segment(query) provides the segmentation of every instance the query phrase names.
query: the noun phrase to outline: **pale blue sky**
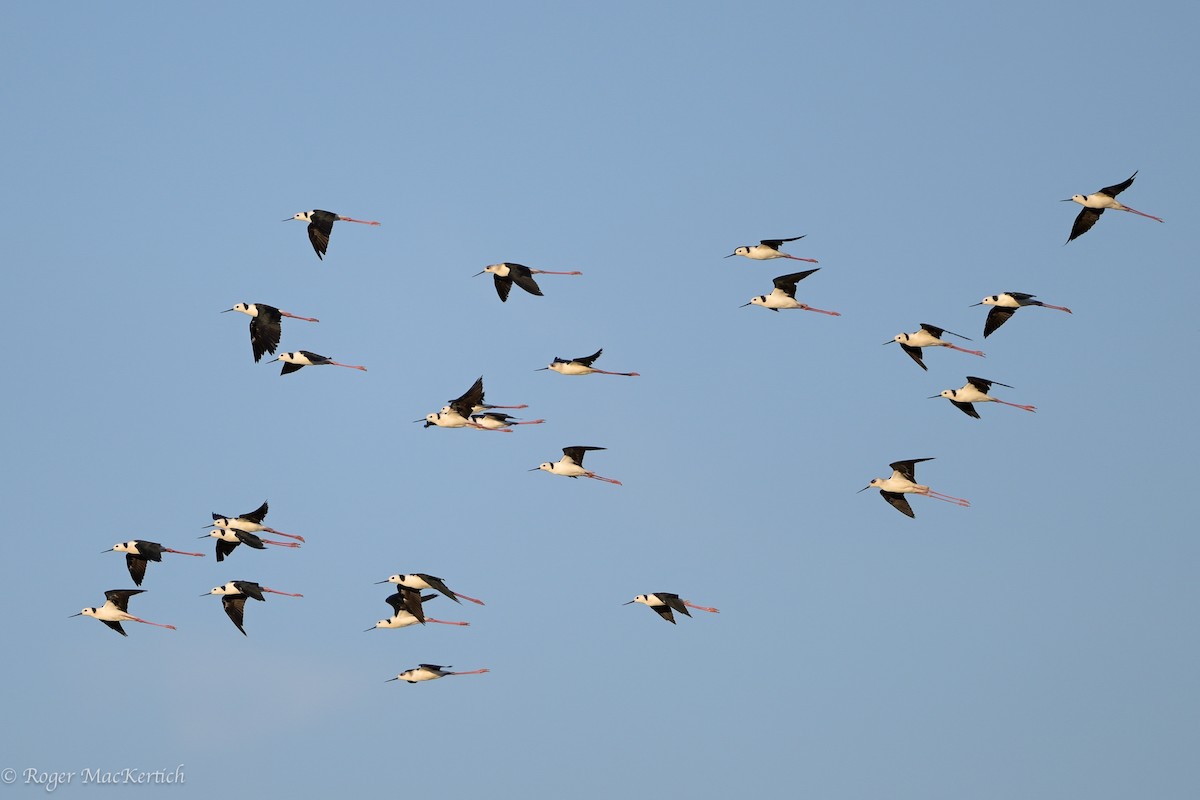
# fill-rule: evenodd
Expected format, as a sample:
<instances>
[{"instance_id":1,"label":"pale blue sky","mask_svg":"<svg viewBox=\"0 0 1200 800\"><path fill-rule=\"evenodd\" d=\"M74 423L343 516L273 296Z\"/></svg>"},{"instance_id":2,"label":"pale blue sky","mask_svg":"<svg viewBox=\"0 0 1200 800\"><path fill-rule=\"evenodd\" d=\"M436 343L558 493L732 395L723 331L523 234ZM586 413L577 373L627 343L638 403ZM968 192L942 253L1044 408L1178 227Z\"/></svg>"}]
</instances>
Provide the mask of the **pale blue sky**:
<instances>
[{"instance_id":1,"label":"pale blue sky","mask_svg":"<svg viewBox=\"0 0 1200 800\"><path fill-rule=\"evenodd\" d=\"M8 552L1 573L21 616L9 618L0 767L186 769L187 783L169 796L326 796L347 791L464 797L1066 798L1194 798L1197 794L1197 529L1186 501L1195 467L1196 268L1188 192L1197 187L1196 10L1191 4L1073 4L598 4L144 4L9 7L0 37L4 73L6 421ZM153 564L132 611L178 632L129 623L127 640L72 614L130 581L111 543L139 536L189 551L211 511L248 512L266 498L272 525L308 538L304 548ZM251 360L245 316L217 313L239 301L268 303L322 322L285 322L282 345L369 366L369 372L312 368L287 377ZM395 572L432 572L488 605L435 603L431 614L473 626L361 632L387 612L380 580ZM548 423L503 435L411 425L484 375L490 402L526 404ZM740 245L806 233L788 251L821 260L798 296L841 317L737 307L804 264L721 258ZM896 459L934 457L917 475L971 509L915 498L910 521L862 488ZM1109 211L1085 237L1063 246L1079 207L1059 200L1121 181L1137 169L1138 181L1120 198L1167 223ZM925 374L887 340L923 321L971 336L988 357L927 351ZM969 374L1014 385L997 396L1038 406L1038 414L988 405L974 421L933 396ZM203 591L234 578L306 594L248 607L244 639ZM541 279L544 296L498 301L482 267L503 260L585 274ZM982 296L1003 291L1027 291L1076 313L1026 309L984 342ZM587 464L623 487L527 472L571 444L607 446ZM289 215L318 207L384 225L337 225L323 263ZM670 626L629 598L662 589L722 610ZM642 378L565 378L536 368L601 348L600 368L641 372ZM422 661L493 672L414 686L383 681Z\"/></svg>"}]
</instances>

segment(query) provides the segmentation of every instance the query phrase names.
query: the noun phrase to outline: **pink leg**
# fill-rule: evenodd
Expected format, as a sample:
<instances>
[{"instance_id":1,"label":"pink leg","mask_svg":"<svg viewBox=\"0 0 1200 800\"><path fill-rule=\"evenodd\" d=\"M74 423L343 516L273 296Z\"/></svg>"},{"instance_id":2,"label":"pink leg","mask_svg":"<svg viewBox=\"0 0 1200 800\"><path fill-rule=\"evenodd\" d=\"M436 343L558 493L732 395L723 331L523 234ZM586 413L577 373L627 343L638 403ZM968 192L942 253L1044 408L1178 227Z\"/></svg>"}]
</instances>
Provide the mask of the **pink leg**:
<instances>
[{"instance_id":1,"label":"pink leg","mask_svg":"<svg viewBox=\"0 0 1200 800\"><path fill-rule=\"evenodd\" d=\"M1031 405L1025 405L1017 404L1001 400L993 400L995 402L1019 408L1027 411L1034 412L1036 411L1036 407Z\"/></svg>"},{"instance_id":2,"label":"pink leg","mask_svg":"<svg viewBox=\"0 0 1200 800\"><path fill-rule=\"evenodd\" d=\"M491 671L485 668L471 671L457 672L453 672L445 673L448 675L467 675L487 673Z\"/></svg>"},{"instance_id":3,"label":"pink leg","mask_svg":"<svg viewBox=\"0 0 1200 800\"><path fill-rule=\"evenodd\" d=\"M287 547L292 548L299 548L301 544L289 542L288 543L262 539L262 543L271 545Z\"/></svg>"},{"instance_id":4,"label":"pink leg","mask_svg":"<svg viewBox=\"0 0 1200 800\"><path fill-rule=\"evenodd\" d=\"M297 597L303 597L303 594L289 593L265 587L261 587L262 591L272 593L278 594L286 596Z\"/></svg>"},{"instance_id":5,"label":"pink leg","mask_svg":"<svg viewBox=\"0 0 1200 800\"><path fill-rule=\"evenodd\" d=\"M628 376L632 377L636 376L640 376L640 374L636 372L622 373L624 372L613 372L592 368L592 372L609 375Z\"/></svg>"},{"instance_id":6,"label":"pink leg","mask_svg":"<svg viewBox=\"0 0 1200 800\"><path fill-rule=\"evenodd\" d=\"M272 528L265 527L261 530L277 535L281 535L290 538L296 539L302 542L306 541L303 536L281 532Z\"/></svg>"},{"instance_id":7,"label":"pink leg","mask_svg":"<svg viewBox=\"0 0 1200 800\"><path fill-rule=\"evenodd\" d=\"M488 409L524 409L528 407L528 404L512 405L490 405L490 404L485 407Z\"/></svg>"},{"instance_id":8,"label":"pink leg","mask_svg":"<svg viewBox=\"0 0 1200 800\"><path fill-rule=\"evenodd\" d=\"M185 555L189 556L204 557L206 554L199 553L180 551L168 548L163 548L163 552L167 552L172 553Z\"/></svg>"},{"instance_id":9,"label":"pink leg","mask_svg":"<svg viewBox=\"0 0 1200 800\"><path fill-rule=\"evenodd\" d=\"M464 622L444 621L437 619L426 617L426 622L462 626L468 626L471 624L468 622Z\"/></svg>"},{"instance_id":10,"label":"pink leg","mask_svg":"<svg viewBox=\"0 0 1200 800\"><path fill-rule=\"evenodd\" d=\"M955 350L969 354L975 355L981 357L985 357L984 353L980 351L972 350L965 349L948 343L944 343L944 346L949 348Z\"/></svg>"},{"instance_id":11,"label":"pink leg","mask_svg":"<svg viewBox=\"0 0 1200 800\"><path fill-rule=\"evenodd\" d=\"M1122 210L1126 211L1161 222L1164 222L1161 218L1141 212L1128 206L1124 206Z\"/></svg>"},{"instance_id":12,"label":"pink leg","mask_svg":"<svg viewBox=\"0 0 1200 800\"><path fill-rule=\"evenodd\" d=\"M482 430L496 432L506 432L511 433L512 431L508 429L504 428L489 428L472 422L468 422L467 426L476 428Z\"/></svg>"},{"instance_id":13,"label":"pink leg","mask_svg":"<svg viewBox=\"0 0 1200 800\"><path fill-rule=\"evenodd\" d=\"M538 420L526 421L515 422L509 423L512 425L541 424L546 421L543 419L536 419Z\"/></svg>"},{"instance_id":14,"label":"pink leg","mask_svg":"<svg viewBox=\"0 0 1200 800\"><path fill-rule=\"evenodd\" d=\"M353 222L362 224L366 224L374 226L379 226L381 223L377 221L367 221L359 220L343 216L339 216L338 219L341 221Z\"/></svg>"},{"instance_id":15,"label":"pink leg","mask_svg":"<svg viewBox=\"0 0 1200 800\"><path fill-rule=\"evenodd\" d=\"M304 321L314 322L319 322L319 320L315 318L309 318L296 315L290 313L285 311L280 311L281 316Z\"/></svg>"},{"instance_id":16,"label":"pink leg","mask_svg":"<svg viewBox=\"0 0 1200 800\"><path fill-rule=\"evenodd\" d=\"M480 605L485 605L483 601L472 597L467 596L455 590L454 594L458 597Z\"/></svg>"},{"instance_id":17,"label":"pink leg","mask_svg":"<svg viewBox=\"0 0 1200 800\"><path fill-rule=\"evenodd\" d=\"M623 485L619 480L603 477L591 472L587 472L585 476L591 478L611 483L617 485Z\"/></svg>"},{"instance_id":18,"label":"pink leg","mask_svg":"<svg viewBox=\"0 0 1200 800\"><path fill-rule=\"evenodd\" d=\"M582 275L582 271L553 271L532 269L530 273L541 274L566 275Z\"/></svg>"},{"instance_id":19,"label":"pink leg","mask_svg":"<svg viewBox=\"0 0 1200 800\"><path fill-rule=\"evenodd\" d=\"M970 505L968 500L951 496L931 490L924 493L925 495L934 499L950 502L965 507Z\"/></svg>"},{"instance_id":20,"label":"pink leg","mask_svg":"<svg viewBox=\"0 0 1200 800\"><path fill-rule=\"evenodd\" d=\"M785 258L807 262L812 263L820 263L815 259L809 258L797 257L790 255L781 253L780 255Z\"/></svg>"},{"instance_id":21,"label":"pink leg","mask_svg":"<svg viewBox=\"0 0 1200 800\"><path fill-rule=\"evenodd\" d=\"M1073 313L1069 308L1052 305L1043 303L1042 305L1043 307L1057 310L1063 311L1067 313Z\"/></svg>"},{"instance_id":22,"label":"pink leg","mask_svg":"<svg viewBox=\"0 0 1200 800\"><path fill-rule=\"evenodd\" d=\"M127 618L132 621L136 621L140 623L148 624L173 630L178 630L175 626L171 625L156 623L141 619L131 615Z\"/></svg>"},{"instance_id":23,"label":"pink leg","mask_svg":"<svg viewBox=\"0 0 1200 800\"><path fill-rule=\"evenodd\" d=\"M329 361L328 364L331 365L349 368L355 369L363 371L367 371L366 366L348 365L332 361Z\"/></svg>"},{"instance_id":24,"label":"pink leg","mask_svg":"<svg viewBox=\"0 0 1200 800\"><path fill-rule=\"evenodd\" d=\"M803 310L810 311L835 316L841 316L840 312L831 311L818 309L801 303L798 307Z\"/></svg>"},{"instance_id":25,"label":"pink leg","mask_svg":"<svg viewBox=\"0 0 1200 800\"><path fill-rule=\"evenodd\" d=\"M708 612L715 613L719 613L718 609L709 607L705 607L691 603L691 601L683 600L684 605L688 607Z\"/></svg>"}]
</instances>

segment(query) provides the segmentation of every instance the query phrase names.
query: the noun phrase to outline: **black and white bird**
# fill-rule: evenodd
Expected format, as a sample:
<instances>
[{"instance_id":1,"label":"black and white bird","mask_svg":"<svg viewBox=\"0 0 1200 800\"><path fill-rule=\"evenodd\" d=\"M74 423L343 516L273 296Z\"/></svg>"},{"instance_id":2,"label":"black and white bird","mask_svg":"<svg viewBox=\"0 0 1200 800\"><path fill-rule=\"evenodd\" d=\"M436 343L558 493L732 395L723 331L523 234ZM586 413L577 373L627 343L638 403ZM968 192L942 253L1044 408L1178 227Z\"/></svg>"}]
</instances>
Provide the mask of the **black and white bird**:
<instances>
[{"instance_id":1,"label":"black and white bird","mask_svg":"<svg viewBox=\"0 0 1200 800\"><path fill-rule=\"evenodd\" d=\"M161 562L163 553L170 553L198 557L203 557L204 553L198 553L174 550L155 542L134 539L130 541L116 544L109 550L103 552L120 552L126 555L127 568L132 579L137 587L142 584L146 570L148 561Z\"/></svg>"},{"instance_id":2,"label":"black and white bird","mask_svg":"<svg viewBox=\"0 0 1200 800\"><path fill-rule=\"evenodd\" d=\"M176 626L152 622L136 617L128 612L128 603L130 598L145 591L140 589L128 590L113 589L105 592L106 601L104 605L98 608L93 607L85 608L78 613L70 616L88 616L99 620L110 628L123 636L128 636L120 623L124 621L133 621L176 630Z\"/></svg>"},{"instance_id":3,"label":"black and white bird","mask_svg":"<svg viewBox=\"0 0 1200 800\"><path fill-rule=\"evenodd\" d=\"M588 451L603 450L607 448L592 446L570 446L563 448L563 457L557 462L546 462L528 471L543 470L555 475L573 478L586 477L618 485L622 485L619 480L600 476L589 470L584 469L582 465L584 454Z\"/></svg>"},{"instance_id":4,"label":"black and white bird","mask_svg":"<svg viewBox=\"0 0 1200 800\"><path fill-rule=\"evenodd\" d=\"M783 243L795 241L806 237L802 235L797 237L777 239L760 240L759 245L743 246L737 247L734 252L725 257L741 256L755 260L767 260L779 258L784 258L814 263L819 263L816 259L798 257L781 252L780 248Z\"/></svg>"},{"instance_id":5,"label":"black and white bird","mask_svg":"<svg viewBox=\"0 0 1200 800\"><path fill-rule=\"evenodd\" d=\"M542 291L532 276L536 274L569 275L582 275L582 271L553 271L537 269L533 269L523 265L511 262L502 262L488 266L472 277L488 273L493 274L495 289L502 302L506 302L512 287L514 283L527 292L533 295L542 296Z\"/></svg>"},{"instance_id":6,"label":"black and white bird","mask_svg":"<svg viewBox=\"0 0 1200 800\"><path fill-rule=\"evenodd\" d=\"M940 337L946 332L970 342L969 338L926 323L920 323L920 329L912 333L901 333L883 344L899 343L903 350L907 354L924 370L928 370L922 359L922 347L944 347L984 358L984 352L965 349L944 341Z\"/></svg>"},{"instance_id":7,"label":"black and white bird","mask_svg":"<svg viewBox=\"0 0 1200 800\"><path fill-rule=\"evenodd\" d=\"M366 372L366 366L345 364L334 361L330 358L305 350L281 353L278 357L267 363L272 363L276 361L284 361L280 374L285 375L297 371L303 367L308 366L329 365L350 368Z\"/></svg>"},{"instance_id":8,"label":"black and white bird","mask_svg":"<svg viewBox=\"0 0 1200 800\"><path fill-rule=\"evenodd\" d=\"M268 501L264 501L262 505L251 512L232 518L220 514L216 512L212 512L213 525L220 528L229 528L254 533L265 532L295 539L301 542L305 541L303 536L282 532L262 524L269 511Z\"/></svg>"},{"instance_id":9,"label":"black and white bird","mask_svg":"<svg viewBox=\"0 0 1200 800\"><path fill-rule=\"evenodd\" d=\"M984 339L1006 322L1019 308L1029 306L1036 306L1058 310L1071 314L1071 309L1065 307L1048 304L1035 299L1035 295L1019 292L1006 292L987 297L972 306L985 305L992 306L985 321L984 334Z\"/></svg>"},{"instance_id":10,"label":"black and white bird","mask_svg":"<svg viewBox=\"0 0 1200 800\"><path fill-rule=\"evenodd\" d=\"M638 372L612 372L595 368L591 365L604 353L602 347L592 355L570 359L563 359L556 356L548 366L534 371L551 370L563 375L574 376L597 373L601 374L623 376L639 376Z\"/></svg>"},{"instance_id":11,"label":"black and white bird","mask_svg":"<svg viewBox=\"0 0 1200 800\"><path fill-rule=\"evenodd\" d=\"M394 678L389 679L385 682L402 680L412 684L420 682L438 679L447 676L481 674L490 672L489 668L458 672L449 672L449 666L444 666L429 664L421 664L416 668L412 668L401 673Z\"/></svg>"},{"instance_id":12,"label":"black and white bird","mask_svg":"<svg viewBox=\"0 0 1200 800\"><path fill-rule=\"evenodd\" d=\"M718 609L697 605L681 598L678 594L663 592L639 595L624 604L640 603L646 605L656 612L662 619L676 625L673 610L687 616L691 616L688 607L712 613L719 613Z\"/></svg>"},{"instance_id":13,"label":"black and white bird","mask_svg":"<svg viewBox=\"0 0 1200 800\"><path fill-rule=\"evenodd\" d=\"M425 428L434 426L448 428L472 427L490 430L499 430L503 432L511 432L503 426L488 425L472 420L472 414L498 409L518 409L527 408L526 404L503 406L484 403L485 394L482 375L480 376L467 391L457 398L451 400L439 412L429 414L422 420L417 420L413 422L425 422Z\"/></svg>"},{"instance_id":14,"label":"black and white bird","mask_svg":"<svg viewBox=\"0 0 1200 800\"><path fill-rule=\"evenodd\" d=\"M816 268L810 270L779 276L773 279L774 289L769 295L762 295L755 297L740 307L755 305L763 306L777 312L782 309L799 309L834 316L841 316L840 312L818 309L797 301L795 297L797 283L820 269Z\"/></svg>"},{"instance_id":15,"label":"black and white bird","mask_svg":"<svg viewBox=\"0 0 1200 800\"><path fill-rule=\"evenodd\" d=\"M254 361L258 362L265 353L274 354L279 343L281 335L281 321L283 317L311 322L319 322L318 319L299 316L262 303L237 303L235 306L222 312L236 311L251 316L249 328Z\"/></svg>"},{"instance_id":16,"label":"black and white bird","mask_svg":"<svg viewBox=\"0 0 1200 800\"><path fill-rule=\"evenodd\" d=\"M945 398L970 417L981 419L978 412L972 404L982 402L993 402L1015 407L1032 412L1036 411L1036 406L1016 404L993 397L988 394L992 385L998 385L1007 388L1014 388L1009 385L972 376L967 376L965 385L959 389L950 389L944 390L938 395L932 396L928 399Z\"/></svg>"},{"instance_id":17,"label":"black and white bird","mask_svg":"<svg viewBox=\"0 0 1200 800\"><path fill-rule=\"evenodd\" d=\"M417 624L434 623L461 626L469 626L470 622L460 621L446 621L425 616L422 609L420 618L411 611L412 602L408 597L408 592L416 591L403 588L398 592L385 599L394 611L392 617L378 621L372 628L366 629L364 633L375 629L395 629L407 627ZM423 603L435 599L437 595L421 595L417 591L416 608L421 609Z\"/></svg>"},{"instance_id":18,"label":"black and white bird","mask_svg":"<svg viewBox=\"0 0 1200 800\"><path fill-rule=\"evenodd\" d=\"M477 427L489 430L507 430L516 425L544 424L546 419L521 420L506 413L493 411L470 415L470 422Z\"/></svg>"},{"instance_id":19,"label":"black and white bird","mask_svg":"<svg viewBox=\"0 0 1200 800\"><path fill-rule=\"evenodd\" d=\"M889 465L893 470L892 476L886 479L876 478L858 492L873 488L878 488L882 497L897 510L911 518L916 517L904 495L910 493L919 494L965 507L970 506L969 501L933 491L930 486L915 483L915 464L934 459L930 458L921 458L895 462Z\"/></svg>"},{"instance_id":20,"label":"black and white bird","mask_svg":"<svg viewBox=\"0 0 1200 800\"><path fill-rule=\"evenodd\" d=\"M252 581L234 580L213 589L201 596L217 595L221 596L223 608L228 617L243 635L247 635L243 626L244 618L244 607L247 599L253 599L259 601L265 601L264 593L270 593L293 597L302 597L302 594L284 592L266 587Z\"/></svg>"},{"instance_id":21,"label":"black and white bird","mask_svg":"<svg viewBox=\"0 0 1200 800\"><path fill-rule=\"evenodd\" d=\"M416 590L430 590L438 592L457 603L460 597L476 604L484 605L483 601L450 589L443 579L439 577L421 573L413 573L411 574L394 574L387 579L376 583L390 583Z\"/></svg>"},{"instance_id":22,"label":"black and white bird","mask_svg":"<svg viewBox=\"0 0 1200 800\"><path fill-rule=\"evenodd\" d=\"M301 544L294 542L280 542L272 540L263 539L253 533L232 528L214 527L209 533L197 538L216 538L216 561L221 562L241 544L257 550L264 550L266 545L282 546L292 548L298 548Z\"/></svg>"},{"instance_id":23,"label":"black and white bird","mask_svg":"<svg viewBox=\"0 0 1200 800\"><path fill-rule=\"evenodd\" d=\"M321 261L326 253L334 222L343 221L378 226L382 223L375 221L365 221L339 215L322 209L298 213L284 221L298 220L308 222L307 233L314 250Z\"/></svg>"},{"instance_id":24,"label":"black and white bird","mask_svg":"<svg viewBox=\"0 0 1200 800\"><path fill-rule=\"evenodd\" d=\"M1075 202L1084 206L1074 221L1068 243L1078 237L1089 231L1106 209L1126 211L1161 222L1162 219L1126 206L1115 200L1116 196L1133 184L1137 171L1127 179L1119 184L1106 187L1090 195L1077 194L1062 202Z\"/></svg>"}]
</instances>

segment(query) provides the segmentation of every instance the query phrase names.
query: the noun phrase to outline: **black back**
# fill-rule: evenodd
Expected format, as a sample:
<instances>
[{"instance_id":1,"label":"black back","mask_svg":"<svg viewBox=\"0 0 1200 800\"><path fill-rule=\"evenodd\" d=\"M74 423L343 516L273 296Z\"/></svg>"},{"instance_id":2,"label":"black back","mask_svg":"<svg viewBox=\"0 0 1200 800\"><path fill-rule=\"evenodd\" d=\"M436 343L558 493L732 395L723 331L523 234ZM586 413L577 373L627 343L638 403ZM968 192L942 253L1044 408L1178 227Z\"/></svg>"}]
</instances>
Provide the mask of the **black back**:
<instances>
[{"instance_id":1,"label":"black back","mask_svg":"<svg viewBox=\"0 0 1200 800\"><path fill-rule=\"evenodd\" d=\"M572 460L577 465L582 466L585 451L602 450L607 448L592 446L571 446L562 448L564 455Z\"/></svg>"},{"instance_id":2,"label":"black back","mask_svg":"<svg viewBox=\"0 0 1200 800\"><path fill-rule=\"evenodd\" d=\"M281 322L282 316L279 310L275 307L259 303L255 303L258 314L250 320L249 329L255 363L259 361L264 353L275 353L281 337Z\"/></svg>"},{"instance_id":3,"label":"black back","mask_svg":"<svg viewBox=\"0 0 1200 800\"><path fill-rule=\"evenodd\" d=\"M464 418L469 418L475 406L484 403L484 395L483 378L481 375L464 394L457 398L449 401L450 408Z\"/></svg>"},{"instance_id":4,"label":"black back","mask_svg":"<svg viewBox=\"0 0 1200 800\"><path fill-rule=\"evenodd\" d=\"M801 272L779 276L773 279L774 287L784 292L789 296L794 298L797 283L812 274L819 270L819 267Z\"/></svg>"},{"instance_id":5,"label":"black back","mask_svg":"<svg viewBox=\"0 0 1200 800\"><path fill-rule=\"evenodd\" d=\"M308 235L311 243L319 259L323 260L323 255L326 253L334 221L338 220L338 215L332 212L314 209L311 213L311 220L307 228Z\"/></svg>"}]
</instances>

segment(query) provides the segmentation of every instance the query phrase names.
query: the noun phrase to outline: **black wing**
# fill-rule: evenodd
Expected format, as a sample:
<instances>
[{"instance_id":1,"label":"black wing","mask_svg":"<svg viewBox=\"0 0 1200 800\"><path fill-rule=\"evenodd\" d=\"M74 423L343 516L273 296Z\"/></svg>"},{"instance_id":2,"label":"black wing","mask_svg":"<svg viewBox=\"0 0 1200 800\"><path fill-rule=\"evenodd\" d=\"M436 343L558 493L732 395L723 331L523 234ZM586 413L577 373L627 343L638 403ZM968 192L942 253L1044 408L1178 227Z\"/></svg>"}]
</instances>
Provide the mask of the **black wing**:
<instances>
[{"instance_id":1,"label":"black wing","mask_svg":"<svg viewBox=\"0 0 1200 800\"><path fill-rule=\"evenodd\" d=\"M760 240L760 244L769 247L773 249L778 250L783 243L794 241L804 238L805 234L797 237L778 239Z\"/></svg>"},{"instance_id":2,"label":"black wing","mask_svg":"<svg viewBox=\"0 0 1200 800\"><path fill-rule=\"evenodd\" d=\"M281 337L281 315L278 309L261 304L255 304L259 314L250 320L249 328L255 363L259 361L264 353L275 353Z\"/></svg>"},{"instance_id":3,"label":"black wing","mask_svg":"<svg viewBox=\"0 0 1200 800\"><path fill-rule=\"evenodd\" d=\"M902 350L908 355L924 370L929 371L922 359L922 348L918 347L914 347L900 342Z\"/></svg>"},{"instance_id":4,"label":"black wing","mask_svg":"<svg viewBox=\"0 0 1200 800\"><path fill-rule=\"evenodd\" d=\"M286 375L302 369L304 365L301 365L288 362L284 362L281 371L280 375Z\"/></svg>"},{"instance_id":5,"label":"black wing","mask_svg":"<svg viewBox=\"0 0 1200 800\"><path fill-rule=\"evenodd\" d=\"M241 515L239 518L257 524L261 524L263 520L268 513L269 509L268 502L264 501L264 503L258 508L252 512Z\"/></svg>"},{"instance_id":6,"label":"black wing","mask_svg":"<svg viewBox=\"0 0 1200 800\"><path fill-rule=\"evenodd\" d=\"M245 595L223 595L222 600L223 608L228 617L243 635L247 635L243 627L244 613L244 606L247 599Z\"/></svg>"},{"instance_id":7,"label":"black wing","mask_svg":"<svg viewBox=\"0 0 1200 800\"><path fill-rule=\"evenodd\" d=\"M326 253L333 224L338 216L329 211L314 210L312 217L307 229L308 235L315 251L319 258L323 260L323 255Z\"/></svg>"},{"instance_id":8,"label":"black wing","mask_svg":"<svg viewBox=\"0 0 1200 800\"><path fill-rule=\"evenodd\" d=\"M942 328L925 323L920 323L921 328L927 331L937 338L941 339L943 334L947 333L971 342L970 338Z\"/></svg>"},{"instance_id":9,"label":"black wing","mask_svg":"<svg viewBox=\"0 0 1200 800\"><path fill-rule=\"evenodd\" d=\"M655 595L659 598L666 601L666 604L672 609L690 617L691 615L682 599L676 594L670 593L656 592Z\"/></svg>"},{"instance_id":10,"label":"black wing","mask_svg":"<svg viewBox=\"0 0 1200 800\"><path fill-rule=\"evenodd\" d=\"M972 403L968 403L951 400L952 404L969 416L980 420L980 416Z\"/></svg>"},{"instance_id":11,"label":"black wing","mask_svg":"<svg viewBox=\"0 0 1200 800\"><path fill-rule=\"evenodd\" d=\"M494 284L498 295L502 302L506 302L512 287L512 279L508 277L503 277L499 275L494 275Z\"/></svg>"},{"instance_id":12,"label":"black wing","mask_svg":"<svg viewBox=\"0 0 1200 800\"><path fill-rule=\"evenodd\" d=\"M649 606L661 617L672 624L676 624L671 607L667 605L662 605L660 606Z\"/></svg>"},{"instance_id":13,"label":"black wing","mask_svg":"<svg viewBox=\"0 0 1200 800\"><path fill-rule=\"evenodd\" d=\"M395 615L405 611L417 619L421 624L425 624L425 618L422 605L423 598L420 591L401 586L396 593L386 598L386 602L392 607Z\"/></svg>"},{"instance_id":14,"label":"black wing","mask_svg":"<svg viewBox=\"0 0 1200 800\"><path fill-rule=\"evenodd\" d=\"M930 457L896 462L889 464L889 466L907 480L915 482L915 464L934 459Z\"/></svg>"},{"instance_id":15,"label":"black wing","mask_svg":"<svg viewBox=\"0 0 1200 800\"><path fill-rule=\"evenodd\" d=\"M1014 313L1018 309L993 306L989 312L988 316L985 322L984 334L984 338L986 338L1007 321Z\"/></svg>"},{"instance_id":16,"label":"black wing","mask_svg":"<svg viewBox=\"0 0 1200 800\"><path fill-rule=\"evenodd\" d=\"M967 382L983 393L987 393L990 389L992 385L998 385L1007 388L1014 388L1009 385L994 381L973 376L967 376Z\"/></svg>"},{"instance_id":17,"label":"black wing","mask_svg":"<svg viewBox=\"0 0 1200 800\"><path fill-rule=\"evenodd\" d=\"M566 457L571 459L577 465L582 466L582 464L585 452L595 450L604 450L604 447L586 446L572 446L563 448L563 452Z\"/></svg>"},{"instance_id":18,"label":"black wing","mask_svg":"<svg viewBox=\"0 0 1200 800\"><path fill-rule=\"evenodd\" d=\"M219 562L223 561L226 556L230 555L237 546L238 546L239 542L228 542L218 538L216 545L216 561Z\"/></svg>"},{"instance_id":19,"label":"black wing","mask_svg":"<svg viewBox=\"0 0 1200 800\"><path fill-rule=\"evenodd\" d=\"M453 591L450 590L443 580L437 577L428 575L421 574L420 577L432 588L456 602L461 602Z\"/></svg>"},{"instance_id":20,"label":"black wing","mask_svg":"<svg viewBox=\"0 0 1200 800\"><path fill-rule=\"evenodd\" d=\"M126 554L126 562L129 573L135 585L140 586L144 578L147 565L147 561L144 557Z\"/></svg>"},{"instance_id":21,"label":"black wing","mask_svg":"<svg viewBox=\"0 0 1200 800\"><path fill-rule=\"evenodd\" d=\"M128 613L128 604L129 598L137 594L143 593L145 590L136 589L134 590L107 590L105 593L105 599L122 611Z\"/></svg>"},{"instance_id":22,"label":"black wing","mask_svg":"<svg viewBox=\"0 0 1200 800\"><path fill-rule=\"evenodd\" d=\"M124 630L119 621L112 621L102 620L102 622L110 628L123 636L127 636L127 634Z\"/></svg>"},{"instance_id":23,"label":"black wing","mask_svg":"<svg viewBox=\"0 0 1200 800\"><path fill-rule=\"evenodd\" d=\"M1082 235L1092 228L1104 210L1100 208L1090 208L1084 207L1076 218L1074 222L1068 242L1069 242Z\"/></svg>"},{"instance_id":24,"label":"black wing","mask_svg":"<svg viewBox=\"0 0 1200 800\"><path fill-rule=\"evenodd\" d=\"M458 398L449 401L449 406L457 413L465 418L469 417L476 405L481 405L484 400L483 378L481 375L468 390Z\"/></svg>"},{"instance_id":25,"label":"black wing","mask_svg":"<svg viewBox=\"0 0 1200 800\"><path fill-rule=\"evenodd\" d=\"M600 357L603 351L601 347L593 354L589 356L572 359L572 363L578 363L583 365L589 367Z\"/></svg>"},{"instance_id":26,"label":"black wing","mask_svg":"<svg viewBox=\"0 0 1200 800\"><path fill-rule=\"evenodd\" d=\"M1114 198L1132 184L1137 173L1135 170L1135 173L1121 183L1101 189L1100 193L1107 195Z\"/></svg>"},{"instance_id":27,"label":"black wing","mask_svg":"<svg viewBox=\"0 0 1200 800\"><path fill-rule=\"evenodd\" d=\"M528 268L522 268L525 272L511 270L515 266L520 265L510 265L510 279L527 292L537 296L543 296L543 293L531 274L528 274Z\"/></svg>"},{"instance_id":28,"label":"black wing","mask_svg":"<svg viewBox=\"0 0 1200 800\"><path fill-rule=\"evenodd\" d=\"M808 276L819 270L819 267L805 271L779 276L773 279L774 287L784 292L789 296L794 297L796 289L796 284Z\"/></svg>"},{"instance_id":29,"label":"black wing","mask_svg":"<svg viewBox=\"0 0 1200 800\"><path fill-rule=\"evenodd\" d=\"M880 495L892 506L902 513L911 518L916 518L904 494L889 492L884 490L880 490Z\"/></svg>"}]
</instances>

